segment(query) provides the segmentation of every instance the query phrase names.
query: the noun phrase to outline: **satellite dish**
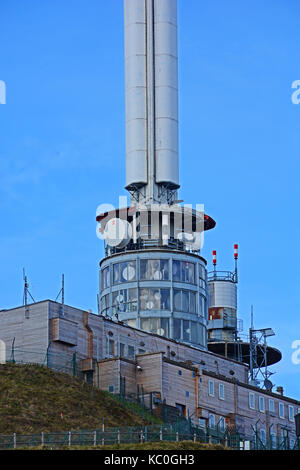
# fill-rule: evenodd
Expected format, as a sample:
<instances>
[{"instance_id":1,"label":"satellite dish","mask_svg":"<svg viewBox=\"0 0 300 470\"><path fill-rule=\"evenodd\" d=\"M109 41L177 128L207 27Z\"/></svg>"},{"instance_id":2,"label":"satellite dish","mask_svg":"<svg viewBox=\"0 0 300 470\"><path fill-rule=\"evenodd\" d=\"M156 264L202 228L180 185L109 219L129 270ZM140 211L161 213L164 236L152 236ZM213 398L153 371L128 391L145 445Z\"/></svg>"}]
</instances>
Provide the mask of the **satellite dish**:
<instances>
[{"instance_id":1,"label":"satellite dish","mask_svg":"<svg viewBox=\"0 0 300 470\"><path fill-rule=\"evenodd\" d=\"M122 219L116 218L111 218L107 223L104 230L104 238L107 244L112 247L119 248L124 248L129 242L132 236L132 230L131 226L128 221Z\"/></svg>"},{"instance_id":2,"label":"satellite dish","mask_svg":"<svg viewBox=\"0 0 300 470\"><path fill-rule=\"evenodd\" d=\"M194 232L190 233L184 232L182 232L178 234L177 238L182 241L186 244L187 248L193 251L197 251L201 249L203 246L203 233L201 232Z\"/></svg>"},{"instance_id":3,"label":"satellite dish","mask_svg":"<svg viewBox=\"0 0 300 470\"><path fill-rule=\"evenodd\" d=\"M271 391L274 385L273 384L269 379L265 379L264 382L264 387L265 387L267 391Z\"/></svg>"},{"instance_id":4,"label":"satellite dish","mask_svg":"<svg viewBox=\"0 0 300 470\"><path fill-rule=\"evenodd\" d=\"M116 298L116 299L118 303L122 303L124 300L124 296L121 294L119 294Z\"/></svg>"},{"instance_id":5,"label":"satellite dish","mask_svg":"<svg viewBox=\"0 0 300 470\"><path fill-rule=\"evenodd\" d=\"M134 279L135 277L135 268L132 266L128 266L124 268L122 274L123 278L127 281L130 281Z\"/></svg>"},{"instance_id":6,"label":"satellite dish","mask_svg":"<svg viewBox=\"0 0 300 470\"><path fill-rule=\"evenodd\" d=\"M164 334L164 329L160 328L157 330L157 334L161 336L165 335Z\"/></svg>"}]
</instances>

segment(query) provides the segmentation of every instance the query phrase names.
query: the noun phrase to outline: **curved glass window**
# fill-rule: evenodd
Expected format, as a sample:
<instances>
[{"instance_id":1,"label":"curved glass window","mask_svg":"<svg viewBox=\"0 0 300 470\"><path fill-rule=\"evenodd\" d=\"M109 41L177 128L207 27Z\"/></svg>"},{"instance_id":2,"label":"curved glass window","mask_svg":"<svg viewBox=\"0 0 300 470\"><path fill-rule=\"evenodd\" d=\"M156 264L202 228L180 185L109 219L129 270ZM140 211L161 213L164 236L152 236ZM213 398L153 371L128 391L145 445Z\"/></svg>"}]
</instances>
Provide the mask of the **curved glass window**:
<instances>
[{"instance_id":1,"label":"curved glass window","mask_svg":"<svg viewBox=\"0 0 300 470\"><path fill-rule=\"evenodd\" d=\"M120 313L132 312L137 310L137 291L136 287L131 289L122 289L118 291L112 293L112 298L113 314Z\"/></svg>"},{"instance_id":2,"label":"curved glass window","mask_svg":"<svg viewBox=\"0 0 300 470\"><path fill-rule=\"evenodd\" d=\"M140 321L140 328L151 333L169 337L169 319L161 318L141 318Z\"/></svg>"},{"instance_id":3,"label":"curved glass window","mask_svg":"<svg viewBox=\"0 0 300 470\"><path fill-rule=\"evenodd\" d=\"M207 302L206 298L202 295L200 293L199 300L199 315L205 318L207 318Z\"/></svg>"},{"instance_id":4,"label":"curved glass window","mask_svg":"<svg viewBox=\"0 0 300 470\"><path fill-rule=\"evenodd\" d=\"M169 280L169 260L155 260L151 259L147 260L141 259L140 262L140 270L141 280Z\"/></svg>"},{"instance_id":5,"label":"curved glass window","mask_svg":"<svg viewBox=\"0 0 300 470\"><path fill-rule=\"evenodd\" d=\"M128 262L118 263L113 265L113 285L127 282L131 282L136 280L136 261L130 261Z\"/></svg>"},{"instance_id":6,"label":"curved glass window","mask_svg":"<svg viewBox=\"0 0 300 470\"><path fill-rule=\"evenodd\" d=\"M196 313L196 293L192 291L185 290L179 289L174 289L173 292L174 295L173 300L173 307L174 311L184 312L189 313Z\"/></svg>"},{"instance_id":7,"label":"curved glass window","mask_svg":"<svg viewBox=\"0 0 300 470\"><path fill-rule=\"evenodd\" d=\"M140 288L140 310L170 310L170 289L148 288Z\"/></svg>"},{"instance_id":8,"label":"curved glass window","mask_svg":"<svg viewBox=\"0 0 300 470\"><path fill-rule=\"evenodd\" d=\"M206 281L206 270L201 264L197 265L199 266L199 276L202 280Z\"/></svg>"},{"instance_id":9,"label":"curved glass window","mask_svg":"<svg viewBox=\"0 0 300 470\"><path fill-rule=\"evenodd\" d=\"M110 271L109 266L103 269L101 273L101 285L102 291L110 286Z\"/></svg>"},{"instance_id":10,"label":"curved glass window","mask_svg":"<svg viewBox=\"0 0 300 470\"><path fill-rule=\"evenodd\" d=\"M195 284L195 263L184 261L173 260L173 264L172 268L173 274L173 281L178 282L184 282L192 284Z\"/></svg>"},{"instance_id":11,"label":"curved glass window","mask_svg":"<svg viewBox=\"0 0 300 470\"><path fill-rule=\"evenodd\" d=\"M109 301L109 294L102 296L100 303L102 316L103 315L109 315L109 306L110 308Z\"/></svg>"},{"instance_id":12,"label":"curved glass window","mask_svg":"<svg viewBox=\"0 0 300 470\"><path fill-rule=\"evenodd\" d=\"M196 344L204 345L203 330L203 326L197 322L188 320L174 318L173 323L173 339L185 342Z\"/></svg>"}]
</instances>

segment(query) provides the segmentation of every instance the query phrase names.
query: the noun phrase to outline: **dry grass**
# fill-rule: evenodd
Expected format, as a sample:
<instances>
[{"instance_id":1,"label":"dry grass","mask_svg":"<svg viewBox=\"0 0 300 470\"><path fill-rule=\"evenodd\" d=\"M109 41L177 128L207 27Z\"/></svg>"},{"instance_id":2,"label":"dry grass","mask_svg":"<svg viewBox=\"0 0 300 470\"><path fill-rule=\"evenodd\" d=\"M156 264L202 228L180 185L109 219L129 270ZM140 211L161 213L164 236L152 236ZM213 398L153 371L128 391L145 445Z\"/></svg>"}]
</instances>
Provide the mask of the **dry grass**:
<instances>
[{"instance_id":1,"label":"dry grass","mask_svg":"<svg viewBox=\"0 0 300 470\"><path fill-rule=\"evenodd\" d=\"M0 434L10 434L15 432L19 434L76 430L101 428L103 417L107 426L131 426L147 424L141 417L124 407L120 406L118 402L110 397L108 393L96 389L67 374L55 372L43 366L29 365L6 364L0 366Z\"/></svg>"}]
</instances>

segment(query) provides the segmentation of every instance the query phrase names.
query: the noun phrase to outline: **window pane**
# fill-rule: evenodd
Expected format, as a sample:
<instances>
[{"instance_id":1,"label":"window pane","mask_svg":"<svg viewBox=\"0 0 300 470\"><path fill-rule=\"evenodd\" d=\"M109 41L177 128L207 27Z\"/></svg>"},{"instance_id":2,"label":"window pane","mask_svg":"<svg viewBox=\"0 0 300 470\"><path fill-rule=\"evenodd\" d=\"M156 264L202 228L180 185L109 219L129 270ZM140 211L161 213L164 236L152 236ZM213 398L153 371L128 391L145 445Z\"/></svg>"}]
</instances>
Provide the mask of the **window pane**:
<instances>
[{"instance_id":1,"label":"window pane","mask_svg":"<svg viewBox=\"0 0 300 470\"><path fill-rule=\"evenodd\" d=\"M198 344L198 324L195 322L191 322L191 342L195 344Z\"/></svg>"},{"instance_id":2,"label":"window pane","mask_svg":"<svg viewBox=\"0 0 300 470\"><path fill-rule=\"evenodd\" d=\"M147 310L147 305L149 298L149 289L145 288L144 288L140 290L140 309L143 310Z\"/></svg>"},{"instance_id":3,"label":"window pane","mask_svg":"<svg viewBox=\"0 0 300 470\"><path fill-rule=\"evenodd\" d=\"M192 313L196 313L196 293L191 291L190 294L190 303L189 312Z\"/></svg>"},{"instance_id":4,"label":"window pane","mask_svg":"<svg viewBox=\"0 0 300 470\"><path fill-rule=\"evenodd\" d=\"M170 289L161 289L161 304L160 308L163 310L170 310Z\"/></svg>"},{"instance_id":5,"label":"window pane","mask_svg":"<svg viewBox=\"0 0 300 470\"><path fill-rule=\"evenodd\" d=\"M149 332L163 336L169 336L169 321L168 319L160 318L141 318L140 321L141 329L142 329Z\"/></svg>"},{"instance_id":6,"label":"window pane","mask_svg":"<svg viewBox=\"0 0 300 470\"><path fill-rule=\"evenodd\" d=\"M179 282L180 282L181 278L180 273L180 261L173 260L173 280Z\"/></svg>"},{"instance_id":7,"label":"window pane","mask_svg":"<svg viewBox=\"0 0 300 470\"><path fill-rule=\"evenodd\" d=\"M128 290L128 300L127 311L136 311L137 309L137 289L135 288L133 288Z\"/></svg>"},{"instance_id":8,"label":"window pane","mask_svg":"<svg viewBox=\"0 0 300 470\"><path fill-rule=\"evenodd\" d=\"M162 333L160 333L164 336L169 337L169 320L164 318L162 318L161 321L161 327Z\"/></svg>"},{"instance_id":9,"label":"window pane","mask_svg":"<svg viewBox=\"0 0 300 470\"><path fill-rule=\"evenodd\" d=\"M125 344L121 343L120 344L120 355L121 357L125 357Z\"/></svg>"},{"instance_id":10,"label":"window pane","mask_svg":"<svg viewBox=\"0 0 300 470\"><path fill-rule=\"evenodd\" d=\"M195 282L195 264L193 263L186 263L187 277L187 282L194 284Z\"/></svg>"},{"instance_id":11,"label":"window pane","mask_svg":"<svg viewBox=\"0 0 300 470\"><path fill-rule=\"evenodd\" d=\"M201 295L200 294L199 301L199 315L203 317L205 316L205 305L204 301L205 301L204 297Z\"/></svg>"},{"instance_id":12,"label":"window pane","mask_svg":"<svg viewBox=\"0 0 300 470\"><path fill-rule=\"evenodd\" d=\"M141 260L140 264L141 268L141 280L169 280L169 260L154 260Z\"/></svg>"},{"instance_id":13,"label":"window pane","mask_svg":"<svg viewBox=\"0 0 300 470\"><path fill-rule=\"evenodd\" d=\"M173 338L177 340L180 340L181 338L181 320L179 319L174 319L173 322Z\"/></svg>"},{"instance_id":14,"label":"window pane","mask_svg":"<svg viewBox=\"0 0 300 470\"><path fill-rule=\"evenodd\" d=\"M185 312L189 312L189 293L190 292L182 290L182 311Z\"/></svg>"},{"instance_id":15,"label":"window pane","mask_svg":"<svg viewBox=\"0 0 300 470\"><path fill-rule=\"evenodd\" d=\"M135 358L135 351L134 347L129 345L128 348L128 358L133 359Z\"/></svg>"},{"instance_id":16,"label":"window pane","mask_svg":"<svg viewBox=\"0 0 300 470\"><path fill-rule=\"evenodd\" d=\"M169 280L169 260L161 260L161 267L162 279L165 280Z\"/></svg>"},{"instance_id":17,"label":"window pane","mask_svg":"<svg viewBox=\"0 0 300 470\"><path fill-rule=\"evenodd\" d=\"M181 310L181 290L177 289L174 289L174 310L180 312Z\"/></svg>"},{"instance_id":18,"label":"window pane","mask_svg":"<svg viewBox=\"0 0 300 470\"><path fill-rule=\"evenodd\" d=\"M110 281L109 276L110 272L109 267L107 267L102 270L102 281L101 286L102 284L102 289L104 289L108 288L110 284L109 279Z\"/></svg>"},{"instance_id":19,"label":"window pane","mask_svg":"<svg viewBox=\"0 0 300 470\"><path fill-rule=\"evenodd\" d=\"M130 282L135 280L136 278L136 262L134 261L135 262L120 263L120 282Z\"/></svg>"},{"instance_id":20,"label":"window pane","mask_svg":"<svg viewBox=\"0 0 300 470\"><path fill-rule=\"evenodd\" d=\"M119 263L113 265L113 282L114 284L118 284L120 281L119 267Z\"/></svg>"},{"instance_id":21,"label":"window pane","mask_svg":"<svg viewBox=\"0 0 300 470\"><path fill-rule=\"evenodd\" d=\"M183 320L183 341L190 341L190 322L186 320Z\"/></svg>"},{"instance_id":22,"label":"window pane","mask_svg":"<svg viewBox=\"0 0 300 470\"><path fill-rule=\"evenodd\" d=\"M151 310L159 310L161 301L160 289L149 289L149 302L148 309Z\"/></svg>"}]
</instances>

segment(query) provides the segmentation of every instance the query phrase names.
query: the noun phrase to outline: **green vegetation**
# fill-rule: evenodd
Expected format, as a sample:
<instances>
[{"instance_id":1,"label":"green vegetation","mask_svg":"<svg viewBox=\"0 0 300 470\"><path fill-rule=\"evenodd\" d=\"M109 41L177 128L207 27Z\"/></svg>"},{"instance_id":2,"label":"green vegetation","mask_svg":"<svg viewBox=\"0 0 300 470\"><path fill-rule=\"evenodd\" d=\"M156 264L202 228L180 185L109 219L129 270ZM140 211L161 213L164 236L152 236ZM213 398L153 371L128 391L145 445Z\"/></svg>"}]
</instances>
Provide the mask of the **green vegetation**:
<instances>
[{"instance_id":1,"label":"green vegetation","mask_svg":"<svg viewBox=\"0 0 300 470\"><path fill-rule=\"evenodd\" d=\"M15 433L19 434L47 432L56 432L89 429L101 429L103 417L106 426L134 426L151 423L152 415L143 412L137 405L133 407L125 406L107 393L93 387L67 374L56 372L46 367L35 365L0 364L0 434L10 434Z\"/></svg>"}]
</instances>

